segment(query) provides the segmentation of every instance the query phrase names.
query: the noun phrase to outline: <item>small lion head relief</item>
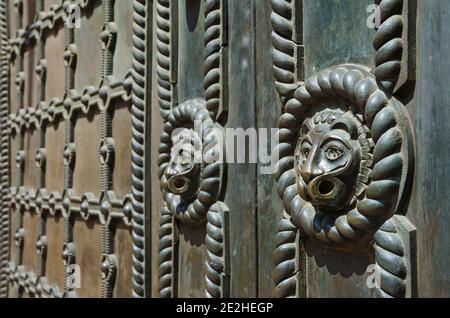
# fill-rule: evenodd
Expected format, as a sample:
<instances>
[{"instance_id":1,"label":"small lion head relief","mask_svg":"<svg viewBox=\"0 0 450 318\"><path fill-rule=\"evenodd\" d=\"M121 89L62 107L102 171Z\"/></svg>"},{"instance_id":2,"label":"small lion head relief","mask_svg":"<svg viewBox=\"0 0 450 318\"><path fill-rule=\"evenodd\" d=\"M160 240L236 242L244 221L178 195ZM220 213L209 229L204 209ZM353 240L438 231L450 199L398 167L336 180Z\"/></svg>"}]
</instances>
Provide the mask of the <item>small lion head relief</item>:
<instances>
[{"instance_id":1,"label":"small lion head relief","mask_svg":"<svg viewBox=\"0 0 450 318\"><path fill-rule=\"evenodd\" d=\"M295 152L295 169L297 177L297 186L300 196L305 200L312 203L318 209L331 214L342 214L356 203L358 197L364 190L365 186L363 181L368 179L368 176L363 177L360 173L367 173L368 169L364 169L370 162L362 159L370 155L370 147L365 146L369 144L366 134L367 130L361 121L350 111L332 110L326 109L305 120L301 129Z\"/></svg>"},{"instance_id":2,"label":"small lion head relief","mask_svg":"<svg viewBox=\"0 0 450 318\"><path fill-rule=\"evenodd\" d=\"M196 137L194 132L188 130L179 134L174 137L174 144L172 148L172 154L169 162L164 172L165 180L164 185L166 190L187 200L194 197L198 194L200 183L201 165L196 157L195 144Z\"/></svg>"}]
</instances>

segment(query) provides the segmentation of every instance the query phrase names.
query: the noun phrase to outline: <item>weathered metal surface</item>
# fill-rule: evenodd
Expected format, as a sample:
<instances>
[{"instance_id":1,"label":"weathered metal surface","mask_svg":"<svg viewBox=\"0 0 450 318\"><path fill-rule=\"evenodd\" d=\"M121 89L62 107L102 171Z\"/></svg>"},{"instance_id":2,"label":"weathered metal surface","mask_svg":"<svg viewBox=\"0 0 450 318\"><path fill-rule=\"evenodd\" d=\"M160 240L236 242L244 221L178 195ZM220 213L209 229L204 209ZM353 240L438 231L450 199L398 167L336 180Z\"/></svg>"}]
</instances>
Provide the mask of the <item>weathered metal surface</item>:
<instances>
[{"instance_id":1,"label":"weathered metal surface","mask_svg":"<svg viewBox=\"0 0 450 318\"><path fill-rule=\"evenodd\" d=\"M346 254L348 250L369 251L374 239L376 251L376 270L382 277L377 287L377 295L383 297L404 297L406 293L406 261L402 243L395 222L387 221L396 213L404 214L409 198L414 160L414 149L410 124L404 105L393 96L402 65L402 51L405 44L402 39L403 21L408 21L401 15L408 1L379 1L380 19L373 42L376 52L376 67L373 76L365 65L340 64L326 68L320 62L317 69L308 64L309 60L305 57L305 68L313 75L304 82L299 82L295 64L302 62L294 37L295 23L299 23L294 13L301 1L272 0L273 15L274 69L284 112L280 117L279 145L276 150L280 152L277 176L280 195L287 215L280 225L280 238L274 255L276 267L274 273L277 297L299 296L298 286L301 279L298 272L296 229L300 230L305 236L304 240L308 256L316 259L310 263L310 274L315 272L314 266L319 262L342 275L356 274L361 276L368 265L360 262L346 274L340 271L336 258L316 257L325 246L342 250L340 254ZM307 14L324 5L333 5L333 2L315 2L311 8L306 0L303 8ZM314 52L315 36L310 44L305 36L305 56L310 49ZM306 286L308 295L310 287L314 280L308 279ZM311 34L306 23L305 34ZM328 55L333 56L334 51L329 51ZM336 11L341 9L336 2ZM331 34L327 31L325 38Z\"/></svg>"},{"instance_id":2,"label":"weathered metal surface","mask_svg":"<svg viewBox=\"0 0 450 318\"><path fill-rule=\"evenodd\" d=\"M160 221L158 287L160 297L222 297L229 294L229 287L225 264L228 257L225 252L229 244L225 237L228 230L225 220L228 216L228 209L222 201L222 190L226 185L224 179L224 163L210 160L223 153L216 134L221 131L221 122L216 121L220 112L224 109L226 87L223 72L226 66L224 57L225 29L227 16L226 1L216 0L180 2L161 0L156 2L154 10L156 25L156 48L158 105L164 123L159 150L159 175L164 204L161 210ZM202 162L194 162L194 149L179 151L181 145L194 146L197 141L202 145ZM200 131L195 131L196 127L200 127Z\"/></svg>"},{"instance_id":3,"label":"weathered metal surface","mask_svg":"<svg viewBox=\"0 0 450 318\"><path fill-rule=\"evenodd\" d=\"M52 0L24 1L0 0L0 297L389 297L448 296L448 218L445 214L448 191L446 136L450 136L447 122L446 66L449 7L443 0L420 2L413 0L185 0ZM206 161L224 150L214 134L228 128L279 128L280 143L268 145L269 154L281 151L276 175L261 175L262 162L256 165ZM81 6L81 30L65 26L69 3ZM81 289L71 288L69 271L76 265L81 269ZM193 162L193 150L176 148L181 141L188 146L203 145L202 161ZM380 9L380 25L368 27L373 3ZM373 284L374 272L380 279Z\"/></svg>"},{"instance_id":4,"label":"weathered metal surface","mask_svg":"<svg viewBox=\"0 0 450 318\"><path fill-rule=\"evenodd\" d=\"M417 37L417 80L415 96L408 107L415 128L416 148L416 164L415 179L409 213L411 220L417 228L418 292L419 297L450 297L448 268L450 263L449 246L449 233L450 219L447 213L450 194L448 183L449 167L448 163L449 150L447 146L450 136L450 127L448 123L449 110L446 106L449 102L449 97L446 85L449 69L449 64L445 62L450 49L448 40L450 35L446 32L450 15L450 8L447 2L441 1L418 2Z\"/></svg>"},{"instance_id":5,"label":"weathered metal surface","mask_svg":"<svg viewBox=\"0 0 450 318\"><path fill-rule=\"evenodd\" d=\"M14 155L9 156L15 164L8 200L12 212L15 244L11 249L10 263L1 269L9 274L10 297L110 297L114 295L131 296L131 254L122 251L132 249L131 229L131 119L130 108L131 83L130 76L132 54L120 57L127 61L115 69L114 64L115 39L118 31L122 43L131 43L132 27L116 30L114 9L132 14L132 3L113 6L113 1L100 1L15 1L15 11L9 13L16 25L9 41L10 46L4 46L14 76L11 94L15 96L7 117L9 130L2 128L2 133L8 133ZM81 29L76 29L64 24L69 14L68 4L79 6L81 14ZM71 285L71 272L74 268L79 269L81 288L75 289ZM115 236L119 234L119 226L121 239L118 245Z\"/></svg>"}]
</instances>

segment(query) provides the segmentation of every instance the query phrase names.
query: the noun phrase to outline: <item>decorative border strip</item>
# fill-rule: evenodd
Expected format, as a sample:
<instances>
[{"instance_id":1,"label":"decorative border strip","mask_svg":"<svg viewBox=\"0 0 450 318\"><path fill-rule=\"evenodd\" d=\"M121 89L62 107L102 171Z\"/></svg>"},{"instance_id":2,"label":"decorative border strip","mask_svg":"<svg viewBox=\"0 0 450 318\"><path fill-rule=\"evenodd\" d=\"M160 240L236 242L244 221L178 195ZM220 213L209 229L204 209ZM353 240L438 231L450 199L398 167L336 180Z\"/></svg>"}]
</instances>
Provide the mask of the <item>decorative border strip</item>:
<instances>
[{"instance_id":1,"label":"decorative border strip","mask_svg":"<svg viewBox=\"0 0 450 318\"><path fill-rule=\"evenodd\" d=\"M74 298L77 296L76 291L70 283L71 267L76 264L76 247L74 243L73 226L74 228L74 218L69 213L64 219L64 245L62 253L64 268L64 291L65 297ZM77 59L77 48L75 42L75 29L64 27L64 36L65 50L64 54L65 76L65 98L71 96L71 92L75 87L75 74ZM76 149L74 141L74 124L72 120L67 120L65 127L64 169L64 189L73 189L73 175L76 156ZM71 3L69 1L67 5Z\"/></svg>"},{"instance_id":2,"label":"decorative border strip","mask_svg":"<svg viewBox=\"0 0 450 318\"><path fill-rule=\"evenodd\" d=\"M112 177L115 151L114 146L114 140L112 137L112 120L111 113L106 109L100 110L100 118L101 142L99 152L101 167L101 186L102 194L99 217L102 224L102 237L101 241L102 257L101 267L102 275L101 298L111 298L116 281L117 269L117 259L114 253L114 248L113 225L110 217L106 218L104 214L108 215L112 206L107 194L113 189L113 182ZM101 65L102 70L101 83L107 81L109 77L113 77L113 61L117 37L117 28L114 19L114 4L113 0L102 0L102 5L103 27L100 37L102 44L102 54ZM103 97L105 92L100 92Z\"/></svg>"},{"instance_id":3,"label":"decorative border strip","mask_svg":"<svg viewBox=\"0 0 450 318\"><path fill-rule=\"evenodd\" d=\"M398 231L398 227L394 218L391 218L386 222L374 236L375 242L375 255L377 270L380 275L380 286L377 287L377 297L384 298L404 298L406 294L407 286L406 280L408 269L406 264L404 246Z\"/></svg>"},{"instance_id":4,"label":"decorative border strip","mask_svg":"<svg viewBox=\"0 0 450 318\"><path fill-rule=\"evenodd\" d=\"M53 216L60 214L64 217L70 218L75 215L80 215L82 219L87 221L92 218L97 218L101 224L105 224L110 223L112 219L122 221L124 225L131 226L131 195L126 196L125 198L121 199L112 191L103 192L98 199L93 193L86 193L81 196L76 196L73 190L66 190L62 193L56 191L51 193L43 189L37 190L22 188L9 188L10 200L7 205L18 210L22 209L27 211L31 210L35 211L38 215L48 213Z\"/></svg>"},{"instance_id":5,"label":"decorative border strip","mask_svg":"<svg viewBox=\"0 0 450 318\"><path fill-rule=\"evenodd\" d=\"M228 98L227 77L227 38L228 34L227 29L227 7L222 0L205 0L204 4L205 24L205 31L204 42L205 48L204 77L204 83L206 108L210 113L211 118L216 121L220 116L219 111L227 111Z\"/></svg>"},{"instance_id":6,"label":"decorative border strip","mask_svg":"<svg viewBox=\"0 0 450 318\"><path fill-rule=\"evenodd\" d=\"M61 118L66 120L72 118L76 112L81 112L86 114L92 111L97 110L103 112L107 112L117 99L121 99L124 101L130 101L131 97L131 89L132 85L131 74L130 70L126 75L124 81L114 81L111 77L107 77L104 85L97 89L92 86L85 88L82 94L78 94L75 90L71 90L66 99L62 100L57 98L53 99L49 102L40 102L37 107L20 108L16 114L10 114L9 117L8 125L12 132L18 133L24 129L29 129L34 126L40 128Z\"/></svg>"},{"instance_id":7,"label":"decorative border strip","mask_svg":"<svg viewBox=\"0 0 450 318\"><path fill-rule=\"evenodd\" d=\"M171 298L176 296L176 286L174 286L176 272L175 255L176 250L174 246L174 218L172 214L165 204L161 212L159 232L159 263L158 274L159 282L158 284L159 294L161 298Z\"/></svg>"},{"instance_id":8,"label":"decorative border strip","mask_svg":"<svg viewBox=\"0 0 450 318\"><path fill-rule=\"evenodd\" d=\"M157 28L156 33L156 38L157 56L156 54L157 66L156 70L157 78L157 84L158 97L161 115L165 121L175 102L174 91L175 82L173 76L173 61L172 22L172 0L156 0L156 24Z\"/></svg>"},{"instance_id":9,"label":"decorative border strip","mask_svg":"<svg viewBox=\"0 0 450 318\"><path fill-rule=\"evenodd\" d=\"M38 53L37 54L38 62L35 69L37 76L38 103L46 99L46 90L47 64L45 47L47 43L41 39L41 40L36 43L35 49ZM47 247L48 249L47 232L47 216L46 214L38 219L39 225L39 235L36 246L38 257L38 262L37 269L35 274L39 277L46 277ZM46 147L45 128L41 127L35 131L38 141L38 148L35 155L36 170L38 179L37 186L39 188L45 188L46 186L45 178L46 160ZM44 0L37 0L35 8L38 13L44 10L45 2ZM31 157L32 153L27 155Z\"/></svg>"},{"instance_id":10,"label":"decorative border strip","mask_svg":"<svg viewBox=\"0 0 450 318\"><path fill-rule=\"evenodd\" d=\"M133 204L132 203L133 226L133 297L145 297L145 270L146 265L145 260L145 188L144 156L145 138L145 115L146 93L146 76L147 58L146 54L147 30L147 16L148 8L146 0L134 0L133 5L133 69L132 74L133 78L132 111L132 186Z\"/></svg>"},{"instance_id":11,"label":"decorative border strip","mask_svg":"<svg viewBox=\"0 0 450 318\"><path fill-rule=\"evenodd\" d=\"M381 24L376 31L375 37L373 43L376 51L375 60L376 67L374 73L377 79L386 90L393 93L399 79L402 65L402 61L404 46L404 42L402 38L405 21L402 16L403 8L405 0L375 0L375 4L379 6L381 17Z\"/></svg>"},{"instance_id":12,"label":"decorative border strip","mask_svg":"<svg viewBox=\"0 0 450 318\"><path fill-rule=\"evenodd\" d=\"M9 246L10 242L9 233L9 205L8 201L9 197L9 163L10 159L9 140L9 136L7 126L7 120L9 112L9 74L8 51L8 33L7 10L7 4L5 0L1 0L0 3L0 193L1 197L0 204L0 298L6 298L8 295L7 267L9 259Z\"/></svg>"},{"instance_id":13,"label":"decorative border strip","mask_svg":"<svg viewBox=\"0 0 450 318\"><path fill-rule=\"evenodd\" d=\"M293 223L290 216L285 211L283 217L278 226L278 232L276 236L276 248L274 254L274 261L275 265L273 273L273 277L275 285L274 296L278 298L292 298L296 297L298 283L297 274L299 270L297 260L298 248L297 246L298 242L297 238L299 230Z\"/></svg>"},{"instance_id":14,"label":"decorative border strip","mask_svg":"<svg viewBox=\"0 0 450 318\"><path fill-rule=\"evenodd\" d=\"M300 46L294 42L294 29L296 4L296 0L271 0L272 11L271 18L273 31L272 32L273 54L273 69L276 82L276 87L279 94L281 96L283 105L291 99L294 92L301 84L299 80L300 74L298 74L298 63L303 60L298 48Z\"/></svg>"},{"instance_id":15,"label":"decorative border strip","mask_svg":"<svg viewBox=\"0 0 450 318\"><path fill-rule=\"evenodd\" d=\"M225 298L229 297L227 285L228 287L230 283L230 276L231 274L229 266L229 251L226 249L230 247L228 228L229 230L229 208L222 202L218 202L211 207L207 214L206 237L206 248L207 252L206 259L206 270L205 279L206 287L205 294L207 298Z\"/></svg>"}]
</instances>

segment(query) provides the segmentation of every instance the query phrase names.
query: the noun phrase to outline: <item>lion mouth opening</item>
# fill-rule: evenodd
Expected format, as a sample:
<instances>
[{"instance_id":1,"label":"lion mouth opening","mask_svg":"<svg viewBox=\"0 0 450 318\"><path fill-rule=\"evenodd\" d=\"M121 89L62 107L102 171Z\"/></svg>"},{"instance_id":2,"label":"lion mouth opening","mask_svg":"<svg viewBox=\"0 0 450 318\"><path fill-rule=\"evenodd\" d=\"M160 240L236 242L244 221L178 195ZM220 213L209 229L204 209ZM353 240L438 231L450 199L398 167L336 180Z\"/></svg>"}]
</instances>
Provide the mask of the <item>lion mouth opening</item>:
<instances>
[{"instance_id":1,"label":"lion mouth opening","mask_svg":"<svg viewBox=\"0 0 450 318\"><path fill-rule=\"evenodd\" d=\"M181 190L185 187L186 183L184 180L179 179L174 182L174 186L177 190Z\"/></svg>"},{"instance_id":2,"label":"lion mouth opening","mask_svg":"<svg viewBox=\"0 0 450 318\"><path fill-rule=\"evenodd\" d=\"M318 188L319 192L322 196L329 196L333 193L335 186L332 182L328 180L325 180L320 183Z\"/></svg>"},{"instance_id":3,"label":"lion mouth opening","mask_svg":"<svg viewBox=\"0 0 450 318\"><path fill-rule=\"evenodd\" d=\"M173 177L168 180L168 190L173 193L179 195L186 193L189 187L189 179L183 176L175 176L177 177Z\"/></svg>"}]
</instances>

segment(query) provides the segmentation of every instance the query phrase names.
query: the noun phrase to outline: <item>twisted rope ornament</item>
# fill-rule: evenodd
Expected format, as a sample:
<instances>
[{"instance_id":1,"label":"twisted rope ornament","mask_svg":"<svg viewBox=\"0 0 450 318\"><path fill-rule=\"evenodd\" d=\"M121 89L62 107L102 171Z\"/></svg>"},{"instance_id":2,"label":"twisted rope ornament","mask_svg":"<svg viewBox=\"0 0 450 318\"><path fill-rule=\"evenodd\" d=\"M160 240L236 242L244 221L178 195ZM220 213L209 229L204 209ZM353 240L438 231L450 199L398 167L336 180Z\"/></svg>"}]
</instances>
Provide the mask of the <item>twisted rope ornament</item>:
<instances>
[{"instance_id":1,"label":"twisted rope ornament","mask_svg":"<svg viewBox=\"0 0 450 318\"><path fill-rule=\"evenodd\" d=\"M296 88L301 84L297 82L296 66L297 62L296 58L297 54L297 44L293 41L294 29L294 8L295 0L271 0L271 4L272 10L271 19L273 31L272 32L273 54L273 69L276 82L276 87L282 99L283 104L289 100Z\"/></svg>"},{"instance_id":2,"label":"twisted rope ornament","mask_svg":"<svg viewBox=\"0 0 450 318\"><path fill-rule=\"evenodd\" d=\"M379 286L377 286L376 293L378 298L404 298L406 294L406 288L407 266L404 257L404 246L398 232L398 227L393 217L391 218L378 230L374 236L375 242L375 258L378 272L380 276Z\"/></svg>"},{"instance_id":3,"label":"twisted rope ornament","mask_svg":"<svg viewBox=\"0 0 450 318\"><path fill-rule=\"evenodd\" d=\"M192 99L178 106L171 111L164 126L164 132L161 137L160 152L159 160L161 187L165 201L169 209L179 221L195 225L204 224L206 215L210 207L217 201L220 191L221 180L223 165L220 161L210 159L216 158L218 154L222 153L217 136L217 130L216 126L205 107L205 101L201 99ZM186 206L180 196L169 192L163 187L166 180L164 174L171 158L171 151L173 144L171 137L175 129L186 127L186 125L192 125L197 122L200 123L200 134L203 144L203 148L202 159L209 158L207 162L204 160L201 166L199 191L194 201Z\"/></svg>"},{"instance_id":4,"label":"twisted rope ornament","mask_svg":"<svg viewBox=\"0 0 450 318\"><path fill-rule=\"evenodd\" d=\"M204 42L205 48L204 77L205 101L206 99L206 108L210 113L211 118L215 119L223 101L222 90L222 69L223 65L222 48L224 44L222 39L223 37L223 27L222 14L224 4L222 0L204 0L205 28Z\"/></svg>"},{"instance_id":5,"label":"twisted rope ornament","mask_svg":"<svg viewBox=\"0 0 450 318\"><path fill-rule=\"evenodd\" d=\"M298 265L296 261L297 247L297 241L298 227L295 226L288 215L285 212L284 215L278 226L278 230L276 238L276 248L274 254L274 261L275 265L273 273L273 277L275 284L274 296L277 298L294 298L296 295Z\"/></svg>"},{"instance_id":6,"label":"twisted rope ornament","mask_svg":"<svg viewBox=\"0 0 450 318\"><path fill-rule=\"evenodd\" d=\"M169 298L173 297L173 276L174 267L173 263L174 257L173 240L173 215L165 204L161 212L159 235L159 292L161 298Z\"/></svg>"},{"instance_id":7,"label":"twisted rope ornament","mask_svg":"<svg viewBox=\"0 0 450 318\"><path fill-rule=\"evenodd\" d=\"M131 110L132 114L132 192L133 198L132 202L133 254L133 297L145 297L145 232L144 199L144 150L145 118L145 90L146 86L145 81L146 69L146 18L147 0L135 0L133 4L133 48L132 52L133 56L132 66L133 66L132 106Z\"/></svg>"},{"instance_id":8,"label":"twisted rope ornament","mask_svg":"<svg viewBox=\"0 0 450 318\"><path fill-rule=\"evenodd\" d=\"M9 150L9 137L7 127L9 111L9 100L8 96L9 76L9 72L8 53L9 49L8 40L8 27L6 2L3 0L0 3L0 133L0 160L0 191L1 195L0 218L0 298L6 298L8 295L8 282L9 240Z\"/></svg>"},{"instance_id":9,"label":"twisted rope ornament","mask_svg":"<svg viewBox=\"0 0 450 318\"><path fill-rule=\"evenodd\" d=\"M328 245L350 247L368 242L375 234L377 263L382 273L382 284L378 292L379 296L404 297L405 264L402 243L391 218L397 209L399 192L407 178L402 178L403 172L407 171L402 153L406 137L399 122L402 118L402 106L391 96L399 79L404 45L402 38L404 24L402 13L404 4L404 0L375 0L380 10L381 24L377 29L373 44L376 51L374 76L357 66L343 65L328 69L311 78L303 85L296 83L296 64L299 60L294 39L294 0L271 0L272 12L273 69L276 80L276 87L282 100L284 113L280 116L278 137L279 143L274 150L280 154L275 178L278 182L278 190L287 214L280 223L279 239L275 256L276 265L274 275L276 286L275 294L279 297L291 297L295 295L295 253L297 248L293 232L301 228L309 235ZM328 101L343 101L357 106L371 131L375 148L371 157L363 158L372 170L372 178L356 208L342 216L334 217L322 214L298 195L296 183L296 173L294 169L294 154L301 124L313 107ZM378 85L382 86L386 93L380 89Z\"/></svg>"},{"instance_id":10,"label":"twisted rope ornament","mask_svg":"<svg viewBox=\"0 0 450 318\"><path fill-rule=\"evenodd\" d=\"M158 0L156 4L157 16L157 72L159 105L164 122L159 151L159 173L165 206L162 212L160 244L160 293L162 297L173 297L173 291L173 219L192 225L206 225L207 230L206 245L207 250L205 279L206 285L206 296L211 297L221 297L222 291L222 277L225 265L223 212L227 209L224 203L217 201L220 193L223 168L223 162L211 158L217 158L217 154L222 153L216 133L218 127L215 122L218 112L222 108L224 101L223 73L224 61L223 51L225 31L224 25L226 17L224 12L226 4L221 0L204 0L205 29L204 42L205 51L204 72L204 81L205 99L192 99L174 108L174 89L171 74L172 70L171 7L169 0ZM175 129L191 127L200 122L200 134L203 145L202 161L199 176L200 180L198 193L191 203L184 202L180 195L176 195L167 191L164 186L166 182L165 172L171 159L173 143L172 138Z\"/></svg>"},{"instance_id":11,"label":"twisted rope ornament","mask_svg":"<svg viewBox=\"0 0 450 318\"><path fill-rule=\"evenodd\" d=\"M301 226L306 233L324 243L334 246L345 246L350 247L368 242L379 227L395 213L400 185L402 181L403 163L402 149L403 135L397 117L398 103L393 99L389 99L383 91L379 90L375 80L371 74L358 66L352 65L341 65L323 71L307 80L305 84L296 90L293 101L288 102L285 113L280 117L280 143L276 150L280 149L280 159L278 164L279 172L276 177L279 183L279 192L287 212L291 214L295 225ZM345 215L335 216L320 212L309 203L302 200L295 188L295 177L293 152L298 136L298 129L303 121L304 115L315 107L328 101L339 101L355 105L364 116L366 122L371 131L374 144L373 158L365 158L373 163L372 181L367 186L364 199L358 201L357 206Z\"/></svg>"},{"instance_id":12,"label":"twisted rope ornament","mask_svg":"<svg viewBox=\"0 0 450 318\"><path fill-rule=\"evenodd\" d=\"M223 278L225 270L225 238L225 230L226 224L224 224L224 213L228 209L224 203L218 202L211 207L207 214L206 237L206 267L205 280L206 286L205 293L207 298L218 298L223 297Z\"/></svg>"},{"instance_id":13,"label":"twisted rope ornament","mask_svg":"<svg viewBox=\"0 0 450 318\"><path fill-rule=\"evenodd\" d=\"M157 0L156 5L156 13L157 11L156 20L156 39L157 53L156 57L157 63L157 82L158 84L157 89L161 115L165 120L170 112L173 102L173 84L171 81L172 63L171 16L171 0Z\"/></svg>"},{"instance_id":14,"label":"twisted rope ornament","mask_svg":"<svg viewBox=\"0 0 450 318\"><path fill-rule=\"evenodd\" d=\"M402 14L404 2L403 0L375 0L375 3L379 6L380 20L381 25L377 28L373 44L376 51L375 60L376 67L374 72L375 76L380 83L388 92L392 93L399 79L404 45L402 36L404 25Z\"/></svg>"}]
</instances>

